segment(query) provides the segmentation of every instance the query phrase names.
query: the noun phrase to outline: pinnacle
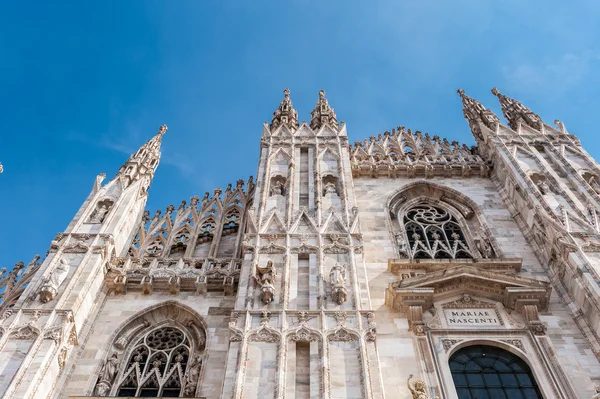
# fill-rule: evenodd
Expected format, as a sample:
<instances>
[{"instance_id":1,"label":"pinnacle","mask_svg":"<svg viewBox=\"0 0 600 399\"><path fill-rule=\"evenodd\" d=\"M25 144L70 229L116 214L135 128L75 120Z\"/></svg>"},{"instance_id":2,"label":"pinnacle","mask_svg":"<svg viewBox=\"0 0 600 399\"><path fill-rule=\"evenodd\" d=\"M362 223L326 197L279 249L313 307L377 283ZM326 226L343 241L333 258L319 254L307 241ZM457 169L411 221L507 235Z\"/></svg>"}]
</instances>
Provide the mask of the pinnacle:
<instances>
[{"instance_id":1,"label":"pinnacle","mask_svg":"<svg viewBox=\"0 0 600 399\"><path fill-rule=\"evenodd\" d=\"M284 97L281 102L278 108L274 112L270 127L270 130L273 131L282 125L286 125L292 131L298 128L298 116L297 112L294 108L290 96L290 91L287 87L284 91Z\"/></svg>"},{"instance_id":2,"label":"pinnacle","mask_svg":"<svg viewBox=\"0 0 600 399\"><path fill-rule=\"evenodd\" d=\"M509 125L513 130L517 131L520 124L524 124L534 129L539 130L542 128L543 121L538 115L534 113L520 102L502 94L495 86L491 91L498 98L504 115Z\"/></svg>"},{"instance_id":3,"label":"pinnacle","mask_svg":"<svg viewBox=\"0 0 600 399\"><path fill-rule=\"evenodd\" d=\"M465 91L458 88L457 92L460 96L462 100L464 117L467 119L476 137L480 137L479 127L477 126L478 122L482 122L490 129L494 130L499 120L493 112L489 110L481 103L475 99L466 95Z\"/></svg>"},{"instance_id":4,"label":"pinnacle","mask_svg":"<svg viewBox=\"0 0 600 399\"><path fill-rule=\"evenodd\" d=\"M311 129L316 130L320 129L323 125L329 125L337 130L338 124L337 117L335 112L330 106L327 99L325 97L325 91L320 89L319 94L319 98L316 104L316 106L311 113L311 118L310 125Z\"/></svg>"}]
</instances>

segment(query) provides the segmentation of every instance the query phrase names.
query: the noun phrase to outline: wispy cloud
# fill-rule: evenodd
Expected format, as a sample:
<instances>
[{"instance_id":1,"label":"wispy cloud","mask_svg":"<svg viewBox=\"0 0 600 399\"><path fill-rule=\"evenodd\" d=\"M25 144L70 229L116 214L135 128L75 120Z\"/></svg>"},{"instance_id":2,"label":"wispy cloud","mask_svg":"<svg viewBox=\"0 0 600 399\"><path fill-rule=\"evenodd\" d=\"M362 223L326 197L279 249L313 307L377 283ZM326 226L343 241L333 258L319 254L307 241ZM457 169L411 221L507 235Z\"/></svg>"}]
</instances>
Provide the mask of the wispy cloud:
<instances>
[{"instance_id":1,"label":"wispy cloud","mask_svg":"<svg viewBox=\"0 0 600 399\"><path fill-rule=\"evenodd\" d=\"M538 63L523 63L512 66L506 66L502 68L503 73L507 84L511 90L525 92L534 92L548 94L552 94L559 96L577 87L583 82L590 72L594 65L592 65L600 60L600 56L596 53L589 51L583 54L566 53L559 57L550 61Z\"/></svg>"},{"instance_id":2,"label":"wispy cloud","mask_svg":"<svg viewBox=\"0 0 600 399\"><path fill-rule=\"evenodd\" d=\"M95 145L95 146L117 152L123 154L127 157L136 152L138 148L150 138L148 134L143 135L140 128L132 124L128 124L123 130L118 133L111 132L102 134L99 138L92 139L87 135L76 132L72 132L68 135L69 140ZM173 166L181 175L187 178L196 177L196 173L199 169L194 161L185 154L181 153L163 153L161 157L161 164Z\"/></svg>"}]
</instances>

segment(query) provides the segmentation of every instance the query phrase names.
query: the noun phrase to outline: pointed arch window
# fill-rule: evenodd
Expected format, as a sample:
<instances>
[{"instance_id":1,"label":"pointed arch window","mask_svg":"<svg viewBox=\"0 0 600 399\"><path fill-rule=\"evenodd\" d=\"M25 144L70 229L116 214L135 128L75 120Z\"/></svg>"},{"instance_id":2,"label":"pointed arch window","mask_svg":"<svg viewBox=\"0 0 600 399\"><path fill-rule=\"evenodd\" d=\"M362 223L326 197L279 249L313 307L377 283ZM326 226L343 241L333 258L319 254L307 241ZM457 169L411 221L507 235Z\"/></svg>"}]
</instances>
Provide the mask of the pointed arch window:
<instances>
[{"instance_id":1,"label":"pointed arch window","mask_svg":"<svg viewBox=\"0 0 600 399\"><path fill-rule=\"evenodd\" d=\"M530 368L522 359L503 349L490 346L477 345L465 347L459 350L450 357L449 364L455 386L459 399L539 399L543 398Z\"/></svg>"},{"instance_id":2,"label":"pointed arch window","mask_svg":"<svg viewBox=\"0 0 600 399\"><path fill-rule=\"evenodd\" d=\"M119 379L119 386L117 392L117 397L181 397L185 388L185 375L190 359L191 346L188 338L184 332L177 327L165 326L150 331L138 339L129 355L127 362Z\"/></svg>"},{"instance_id":3,"label":"pointed arch window","mask_svg":"<svg viewBox=\"0 0 600 399\"><path fill-rule=\"evenodd\" d=\"M410 252L413 259L442 259L473 258L462 229L456 218L444 209L430 205L425 204L421 204L412 207L406 211L403 221L409 245Z\"/></svg>"}]
</instances>

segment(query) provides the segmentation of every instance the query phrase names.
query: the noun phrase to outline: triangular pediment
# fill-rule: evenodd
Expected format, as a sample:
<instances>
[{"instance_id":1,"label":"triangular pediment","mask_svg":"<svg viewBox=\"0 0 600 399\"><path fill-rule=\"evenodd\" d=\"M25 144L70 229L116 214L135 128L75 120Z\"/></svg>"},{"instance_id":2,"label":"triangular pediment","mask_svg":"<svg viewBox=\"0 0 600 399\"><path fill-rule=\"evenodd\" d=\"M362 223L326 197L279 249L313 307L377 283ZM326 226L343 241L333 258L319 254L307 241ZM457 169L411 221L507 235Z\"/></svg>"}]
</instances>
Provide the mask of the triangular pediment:
<instances>
[{"instance_id":1,"label":"triangular pediment","mask_svg":"<svg viewBox=\"0 0 600 399\"><path fill-rule=\"evenodd\" d=\"M296 130L295 135L297 137L315 137L315 132L309 127L304 123Z\"/></svg>"},{"instance_id":2,"label":"triangular pediment","mask_svg":"<svg viewBox=\"0 0 600 399\"><path fill-rule=\"evenodd\" d=\"M339 155L332 149L328 147L327 147L319 154L318 158L321 160L325 160L329 159L338 160L340 159Z\"/></svg>"},{"instance_id":3,"label":"triangular pediment","mask_svg":"<svg viewBox=\"0 0 600 399\"><path fill-rule=\"evenodd\" d=\"M347 229L344 226L340 219L334 211L328 217L323 227L323 233L338 233L343 234L347 233Z\"/></svg>"},{"instance_id":4,"label":"triangular pediment","mask_svg":"<svg viewBox=\"0 0 600 399\"><path fill-rule=\"evenodd\" d=\"M335 130L330 124L325 124L318 130L317 135L318 136L338 136L338 132L336 128Z\"/></svg>"},{"instance_id":5,"label":"triangular pediment","mask_svg":"<svg viewBox=\"0 0 600 399\"><path fill-rule=\"evenodd\" d=\"M304 210L303 210L296 221L290 229L291 233L311 233L315 234L319 232L316 226Z\"/></svg>"},{"instance_id":6,"label":"triangular pediment","mask_svg":"<svg viewBox=\"0 0 600 399\"><path fill-rule=\"evenodd\" d=\"M414 304L430 307L434 301L442 300L468 292L476 296L502 303L506 308L517 309L525 305L536 305L540 309L545 309L548 305L551 289L549 283L525 277L482 269L475 266L459 266L454 268L429 272L415 276L405 275L401 281L391 284L388 290L388 303L395 308L402 309Z\"/></svg>"},{"instance_id":7,"label":"triangular pediment","mask_svg":"<svg viewBox=\"0 0 600 399\"><path fill-rule=\"evenodd\" d=\"M271 157L272 160L279 161L278 163L285 162L283 163L288 162L291 158L290 154L285 150L283 148L279 148Z\"/></svg>"},{"instance_id":8,"label":"triangular pediment","mask_svg":"<svg viewBox=\"0 0 600 399\"><path fill-rule=\"evenodd\" d=\"M591 223L587 220L585 220L572 212L567 210L564 214L563 223L568 227L568 232L581 233L586 233L593 234L596 232L594 228Z\"/></svg>"},{"instance_id":9,"label":"triangular pediment","mask_svg":"<svg viewBox=\"0 0 600 399\"><path fill-rule=\"evenodd\" d=\"M272 214L268 220L265 224L260 233L271 234L285 234L286 230L285 225L278 214L275 210Z\"/></svg>"}]
</instances>

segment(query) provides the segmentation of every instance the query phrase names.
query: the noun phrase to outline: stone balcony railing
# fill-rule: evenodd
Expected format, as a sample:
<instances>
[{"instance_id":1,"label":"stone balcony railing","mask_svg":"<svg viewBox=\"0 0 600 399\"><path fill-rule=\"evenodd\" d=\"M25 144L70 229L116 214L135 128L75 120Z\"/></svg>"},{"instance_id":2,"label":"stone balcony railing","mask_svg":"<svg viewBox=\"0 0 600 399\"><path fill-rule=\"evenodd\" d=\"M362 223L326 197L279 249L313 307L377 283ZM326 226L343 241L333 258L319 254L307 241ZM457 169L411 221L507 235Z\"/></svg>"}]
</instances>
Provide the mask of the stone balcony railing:
<instances>
[{"instance_id":1,"label":"stone balcony railing","mask_svg":"<svg viewBox=\"0 0 600 399\"><path fill-rule=\"evenodd\" d=\"M115 258L109 265L105 278L107 286L117 294L124 294L129 291L140 292L151 295L154 291L166 291L172 294L177 294L182 291L203 294L208 292L223 291L226 296L234 295L236 291L242 263L242 259L191 259L185 258L173 259L165 258L161 259L153 258Z\"/></svg>"}]
</instances>

